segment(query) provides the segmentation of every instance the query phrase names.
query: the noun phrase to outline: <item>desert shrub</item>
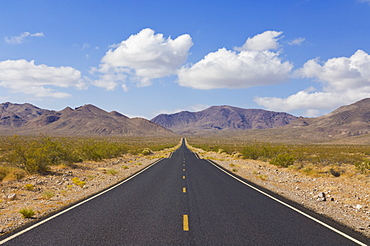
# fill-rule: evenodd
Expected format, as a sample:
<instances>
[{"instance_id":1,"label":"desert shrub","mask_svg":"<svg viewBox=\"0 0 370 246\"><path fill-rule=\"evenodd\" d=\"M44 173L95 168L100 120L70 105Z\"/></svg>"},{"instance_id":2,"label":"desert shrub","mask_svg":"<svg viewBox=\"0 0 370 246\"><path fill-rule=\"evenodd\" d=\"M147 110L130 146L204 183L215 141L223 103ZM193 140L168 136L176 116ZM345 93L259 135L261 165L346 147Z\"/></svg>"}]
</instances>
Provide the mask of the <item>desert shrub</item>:
<instances>
[{"instance_id":1,"label":"desert shrub","mask_svg":"<svg viewBox=\"0 0 370 246\"><path fill-rule=\"evenodd\" d=\"M243 156L243 158L249 159L253 159L255 160L261 158L270 159L275 157L280 153L285 152L287 151L287 147L282 145L275 145L268 143L255 143L244 147L241 153Z\"/></svg>"},{"instance_id":2,"label":"desert shrub","mask_svg":"<svg viewBox=\"0 0 370 246\"><path fill-rule=\"evenodd\" d=\"M220 148L220 150L219 148L217 152L218 154L227 153L227 151L223 149Z\"/></svg>"},{"instance_id":3,"label":"desert shrub","mask_svg":"<svg viewBox=\"0 0 370 246\"><path fill-rule=\"evenodd\" d=\"M55 193L52 191L45 191L42 193L42 197L45 199L50 199L55 196Z\"/></svg>"},{"instance_id":4,"label":"desert shrub","mask_svg":"<svg viewBox=\"0 0 370 246\"><path fill-rule=\"evenodd\" d=\"M147 149L142 150L141 154L144 155L148 155L152 154L152 151L150 149L146 148Z\"/></svg>"},{"instance_id":5,"label":"desert shrub","mask_svg":"<svg viewBox=\"0 0 370 246\"><path fill-rule=\"evenodd\" d=\"M287 167L294 164L295 158L293 155L286 153L281 153L276 156L276 157L271 159L269 163L280 167Z\"/></svg>"},{"instance_id":6,"label":"desert shrub","mask_svg":"<svg viewBox=\"0 0 370 246\"><path fill-rule=\"evenodd\" d=\"M268 177L267 175L258 175L257 177L262 180L265 181L269 178Z\"/></svg>"},{"instance_id":7,"label":"desert shrub","mask_svg":"<svg viewBox=\"0 0 370 246\"><path fill-rule=\"evenodd\" d=\"M118 171L114 169L109 169L109 171L108 169L106 173L111 175L115 175L118 174Z\"/></svg>"},{"instance_id":8,"label":"desert shrub","mask_svg":"<svg viewBox=\"0 0 370 246\"><path fill-rule=\"evenodd\" d=\"M73 179L72 177L72 182L76 185L81 187L82 188L85 186L86 182L85 181L81 181L78 177L74 177Z\"/></svg>"},{"instance_id":9,"label":"desert shrub","mask_svg":"<svg viewBox=\"0 0 370 246\"><path fill-rule=\"evenodd\" d=\"M31 218L35 215L35 211L32 209L28 209L24 208L20 210L19 213L21 213L24 219L25 218Z\"/></svg>"},{"instance_id":10,"label":"desert shrub","mask_svg":"<svg viewBox=\"0 0 370 246\"><path fill-rule=\"evenodd\" d=\"M357 162L356 161L355 166L361 173L365 174L369 172L370 170L370 160L364 160L361 162Z\"/></svg>"},{"instance_id":11,"label":"desert shrub","mask_svg":"<svg viewBox=\"0 0 370 246\"><path fill-rule=\"evenodd\" d=\"M255 160L259 158L261 156L261 152L259 148L258 147L254 145L250 145L243 148L242 152L243 158L247 159L251 159Z\"/></svg>"},{"instance_id":12,"label":"desert shrub","mask_svg":"<svg viewBox=\"0 0 370 246\"><path fill-rule=\"evenodd\" d=\"M27 190L30 191L34 190L35 186L32 184L27 184L23 187Z\"/></svg>"},{"instance_id":13,"label":"desert shrub","mask_svg":"<svg viewBox=\"0 0 370 246\"><path fill-rule=\"evenodd\" d=\"M90 139L83 141L78 147L81 156L86 160L101 161L99 160L117 157L127 152L128 147L124 144L115 142L110 142L106 140L100 140L100 141L92 139Z\"/></svg>"},{"instance_id":14,"label":"desert shrub","mask_svg":"<svg viewBox=\"0 0 370 246\"><path fill-rule=\"evenodd\" d=\"M24 171L22 169L14 167L2 166L0 166L0 181L7 180L18 180L22 178L26 175Z\"/></svg>"},{"instance_id":15,"label":"desert shrub","mask_svg":"<svg viewBox=\"0 0 370 246\"><path fill-rule=\"evenodd\" d=\"M47 137L43 137L38 139L26 139L15 136L7 139L8 147L8 151L3 155L2 160L12 166L23 168L29 173L46 173L49 169L50 165L65 164L70 164L78 161L78 156L73 151L73 147L65 141L58 141Z\"/></svg>"}]
</instances>

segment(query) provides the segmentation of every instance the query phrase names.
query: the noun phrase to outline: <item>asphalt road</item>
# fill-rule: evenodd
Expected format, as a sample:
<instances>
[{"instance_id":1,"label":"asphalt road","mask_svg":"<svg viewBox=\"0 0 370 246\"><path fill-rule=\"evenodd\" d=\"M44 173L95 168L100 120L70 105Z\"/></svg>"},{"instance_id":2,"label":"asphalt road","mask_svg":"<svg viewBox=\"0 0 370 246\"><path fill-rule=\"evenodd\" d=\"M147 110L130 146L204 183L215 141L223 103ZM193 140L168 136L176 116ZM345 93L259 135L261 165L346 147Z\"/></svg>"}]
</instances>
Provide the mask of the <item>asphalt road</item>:
<instances>
[{"instance_id":1,"label":"asphalt road","mask_svg":"<svg viewBox=\"0 0 370 246\"><path fill-rule=\"evenodd\" d=\"M172 157L160 161L143 172L119 186L36 227L4 243L4 245L35 245L39 246L46 245L154 245L336 245L360 245L353 241L304 216L299 213L251 188L222 171L208 161L198 159L184 144L170 156Z\"/></svg>"}]
</instances>

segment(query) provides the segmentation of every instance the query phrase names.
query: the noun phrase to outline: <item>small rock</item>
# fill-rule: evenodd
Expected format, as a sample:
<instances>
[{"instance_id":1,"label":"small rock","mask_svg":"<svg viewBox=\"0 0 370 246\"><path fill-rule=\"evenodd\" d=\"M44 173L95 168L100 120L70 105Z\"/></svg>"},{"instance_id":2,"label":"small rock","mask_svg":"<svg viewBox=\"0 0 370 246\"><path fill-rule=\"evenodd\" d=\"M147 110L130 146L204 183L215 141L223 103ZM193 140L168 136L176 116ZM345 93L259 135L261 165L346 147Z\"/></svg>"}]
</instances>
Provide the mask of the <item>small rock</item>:
<instances>
[{"instance_id":1,"label":"small rock","mask_svg":"<svg viewBox=\"0 0 370 246\"><path fill-rule=\"evenodd\" d=\"M359 204L358 204L354 207L358 210L360 210L363 206Z\"/></svg>"},{"instance_id":2,"label":"small rock","mask_svg":"<svg viewBox=\"0 0 370 246\"><path fill-rule=\"evenodd\" d=\"M317 197L317 201L326 201L326 196L324 192L320 192L322 193L319 193Z\"/></svg>"},{"instance_id":3,"label":"small rock","mask_svg":"<svg viewBox=\"0 0 370 246\"><path fill-rule=\"evenodd\" d=\"M5 198L8 200L12 201L16 199L17 195L15 193L12 193L5 195Z\"/></svg>"}]
</instances>

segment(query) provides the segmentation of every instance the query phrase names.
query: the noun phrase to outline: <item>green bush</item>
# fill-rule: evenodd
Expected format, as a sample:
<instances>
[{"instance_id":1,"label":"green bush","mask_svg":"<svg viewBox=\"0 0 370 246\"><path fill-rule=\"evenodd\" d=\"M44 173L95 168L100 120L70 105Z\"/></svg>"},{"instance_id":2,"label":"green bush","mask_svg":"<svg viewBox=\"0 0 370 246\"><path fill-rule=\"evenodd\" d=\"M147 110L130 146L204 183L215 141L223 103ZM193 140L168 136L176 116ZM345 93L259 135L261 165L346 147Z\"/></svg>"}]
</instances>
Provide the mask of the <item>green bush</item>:
<instances>
[{"instance_id":1,"label":"green bush","mask_svg":"<svg viewBox=\"0 0 370 246\"><path fill-rule=\"evenodd\" d=\"M370 160L363 160L365 161L355 163L356 168L362 173L365 174L369 172L370 170Z\"/></svg>"},{"instance_id":2,"label":"green bush","mask_svg":"<svg viewBox=\"0 0 370 246\"><path fill-rule=\"evenodd\" d=\"M24 186L26 190L30 191L34 190L35 186L32 184L27 184Z\"/></svg>"},{"instance_id":3,"label":"green bush","mask_svg":"<svg viewBox=\"0 0 370 246\"><path fill-rule=\"evenodd\" d=\"M152 151L149 149L146 149L142 150L141 154L144 155L148 155L152 154Z\"/></svg>"},{"instance_id":4,"label":"green bush","mask_svg":"<svg viewBox=\"0 0 370 246\"><path fill-rule=\"evenodd\" d=\"M35 211L32 209L24 209L26 208L22 209L18 212L22 214L23 218L31 218L35 215Z\"/></svg>"},{"instance_id":5,"label":"green bush","mask_svg":"<svg viewBox=\"0 0 370 246\"><path fill-rule=\"evenodd\" d=\"M271 159L270 164L272 164L281 167L287 167L294 164L295 158L293 155L286 153L281 153L276 156L276 157Z\"/></svg>"},{"instance_id":6,"label":"green bush","mask_svg":"<svg viewBox=\"0 0 370 246\"><path fill-rule=\"evenodd\" d=\"M52 191L44 191L42 195L44 199L50 199L55 196L55 193Z\"/></svg>"},{"instance_id":7,"label":"green bush","mask_svg":"<svg viewBox=\"0 0 370 246\"><path fill-rule=\"evenodd\" d=\"M107 169L107 174L114 175L118 174L118 171L114 169L109 169L108 171Z\"/></svg>"},{"instance_id":8,"label":"green bush","mask_svg":"<svg viewBox=\"0 0 370 246\"><path fill-rule=\"evenodd\" d=\"M86 182L85 181L81 181L78 177L74 177L73 179L72 177L72 182L76 185L81 187L82 188L85 186Z\"/></svg>"}]
</instances>

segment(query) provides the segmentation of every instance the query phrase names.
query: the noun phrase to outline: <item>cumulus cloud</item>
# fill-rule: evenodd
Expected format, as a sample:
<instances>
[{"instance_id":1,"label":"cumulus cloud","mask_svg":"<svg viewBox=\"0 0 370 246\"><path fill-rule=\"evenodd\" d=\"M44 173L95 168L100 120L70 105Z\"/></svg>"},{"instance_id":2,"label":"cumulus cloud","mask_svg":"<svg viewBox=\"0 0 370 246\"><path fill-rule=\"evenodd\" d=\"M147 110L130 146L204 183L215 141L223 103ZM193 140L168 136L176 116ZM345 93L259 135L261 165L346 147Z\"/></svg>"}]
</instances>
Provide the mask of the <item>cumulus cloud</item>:
<instances>
[{"instance_id":1,"label":"cumulus cloud","mask_svg":"<svg viewBox=\"0 0 370 246\"><path fill-rule=\"evenodd\" d=\"M280 83L287 81L293 66L290 62L283 62L278 53L270 51L269 49L278 48L276 37L282 34L280 32L268 31L252 38L248 38L246 44L234 51L223 48L208 54L200 61L191 66L181 68L178 72L178 81L179 85L200 89L233 88L246 88L255 86L268 85ZM262 45L258 45L254 42L261 41Z\"/></svg>"},{"instance_id":2,"label":"cumulus cloud","mask_svg":"<svg viewBox=\"0 0 370 246\"><path fill-rule=\"evenodd\" d=\"M148 28L140 31L138 34L132 35L127 39L118 44L112 46L102 59L99 68L92 69L92 73L99 74L99 79L93 84L108 89L113 89L113 84L117 85L130 79L131 82L135 82L139 86L147 86L151 85L153 79L161 78L175 74L176 70L187 60L189 48L193 45L191 37L187 34L182 35L174 39L168 38L164 38L163 34L155 34L154 30ZM110 77L105 75L110 75Z\"/></svg>"},{"instance_id":3,"label":"cumulus cloud","mask_svg":"<svg viewBox=\"0 0 370 246\"><path fill-rule=\"evenodd\" d=\"M60 87L64 88L73 87L77 89L86 89L87 85L85 81L81 76L81 72L71 67L51 67L44 65L36 65L33 60L29 62L25 60L7 60L0 62L0 87L8 88L11 92L28 94L37 97L45 97L62 98L69 97L70 94L53 89L52 87Z\"/></svg>"},{"instance_id":4,"label":"cumulus cloud","mask_svg":"<svg viewBox=\"0 0 370 246\"><path fill-rule=\"evenodd\" d=\"M27 39L25 38L32 37L44 37L44 34L41 32L36 33L32 34L28 32L24 32L20 34L20 35L12 37L7 37L5 38L5 42L9 44L22 44Z\"/></svg>"},{"instance_id":5,"label":"cumulus cloud","mask_svg":"<svg viewBox=\"0 0 370 246\"><path fill-rule=\"evenodd\" d=\"M173 114L178 113L184 111L196 112L201 111L210 107L209 105L201 104L194 104L196 105L192 105L186 108L179 108L172 110L161 110L157 111L152 115L156 116L160 114Z\"/></svg>"},{"instance_id":6,"label":"cumulus cloud","mask_svg":"<svg viewBox=\"0 0 370 246\"><path fill-rule=\"evenodd\" d=\"M276 110L291 111L300 109L304 109L308 112L318 112L318 110L331 110L341 105L352 103L366 97L370 97L370 55L360 49L350 57L346 57L332 58L323 63L318 59L308 60L303 66L295 72L295 76L302 78L311 78L316 80L322 84L322 88L319 90L311 88L299 92L286 98L266 97L256 97L255 102L271 110Z\"/></svg>"},{"instance_id":7,"label":"cumulus cloud","mask_svg":"<svg viewBox=\"0 0 370 246\"><path fill-rule=\"evenodd\" d=\"M253 50L257 51L270 50L275 50L279 48L280 46L278 42L279 38L278 37L284 32L272 31L265 31L264 33L258 34L251 38L248 38L243 46L234 49L239 51L246 50Z\"/></svg>"},{"instance_id":8,"label":"cumulus cloud","mask_svg":"<svg viewBox=\"0 0 370 246\"><path fill-rule=\"evenodd\" d=\"M300 45L307 39L300 37L298 38L297 38L293 40L288 42L289 45Z\"/></svg>"}]
</instances>

